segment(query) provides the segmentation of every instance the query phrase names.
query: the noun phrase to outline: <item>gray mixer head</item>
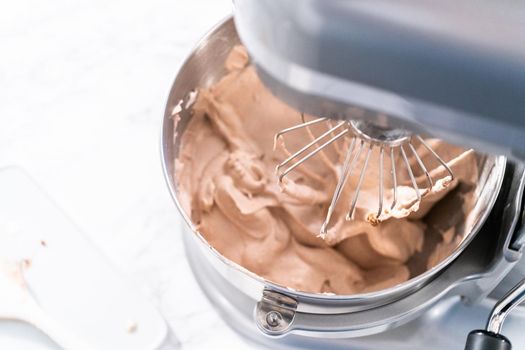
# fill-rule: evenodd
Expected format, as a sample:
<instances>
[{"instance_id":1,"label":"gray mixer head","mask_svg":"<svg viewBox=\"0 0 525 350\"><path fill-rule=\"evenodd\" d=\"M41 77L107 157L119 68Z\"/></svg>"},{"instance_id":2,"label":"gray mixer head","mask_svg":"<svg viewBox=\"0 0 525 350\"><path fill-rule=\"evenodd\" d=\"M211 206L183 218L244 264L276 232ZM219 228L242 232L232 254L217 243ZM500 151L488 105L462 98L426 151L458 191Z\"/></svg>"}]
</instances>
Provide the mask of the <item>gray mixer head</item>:
<instances>
[{"instance_id":1,"label":"gray mixer head","mask_svg":"<svg viewBox=\"0 0 525 350\"><path fill-rule=\"evenodd\" d=\"M286 0L235 0L235 22L242 42L246 46L262 80L276 95L302 111L329 118L364 119L382 126L407 128L417 133L428 133L459 145L474 147L481 151L505 155L525 160L525 3L514 1L418 1Z\"/></svg>"}]
</instances>

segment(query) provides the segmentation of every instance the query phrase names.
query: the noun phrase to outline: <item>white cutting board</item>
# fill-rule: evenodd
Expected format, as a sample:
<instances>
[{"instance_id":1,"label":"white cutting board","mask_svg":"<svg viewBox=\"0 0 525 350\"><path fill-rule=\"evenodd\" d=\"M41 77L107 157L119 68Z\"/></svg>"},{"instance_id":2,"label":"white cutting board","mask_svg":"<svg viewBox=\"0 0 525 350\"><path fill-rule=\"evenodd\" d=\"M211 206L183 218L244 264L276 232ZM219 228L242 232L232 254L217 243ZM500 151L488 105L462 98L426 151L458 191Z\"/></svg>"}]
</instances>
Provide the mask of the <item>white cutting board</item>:
<instances>
[{"instance_id":1,"label":"white cutting board","mask_svg":"<svg viewBox=\"0 0 525 350\"><path fill-rule=\"evenodd\" d=\"M15 260L27 259L24 276L31 291L45 312L94 349L99 350L154 350L166 345L166 341L173 342L169 349L177 348L172 337L168 337L168 329L164 320L152 304L93 246L79 230L56 206L22 170L15 168L0 169L0 256ZM0 321L0 349L27 350L60 349L42 334L27 325L9 321Z\"/></svg>"}]
</instances>

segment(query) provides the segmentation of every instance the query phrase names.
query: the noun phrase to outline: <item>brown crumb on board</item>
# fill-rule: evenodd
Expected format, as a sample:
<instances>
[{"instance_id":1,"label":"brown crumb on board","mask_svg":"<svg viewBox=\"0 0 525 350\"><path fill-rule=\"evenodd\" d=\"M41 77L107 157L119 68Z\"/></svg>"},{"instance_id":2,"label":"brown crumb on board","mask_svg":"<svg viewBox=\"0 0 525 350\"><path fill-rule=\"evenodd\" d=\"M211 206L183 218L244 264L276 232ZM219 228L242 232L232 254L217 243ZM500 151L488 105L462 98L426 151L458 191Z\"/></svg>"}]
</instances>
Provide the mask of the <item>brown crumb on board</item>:
<instances>
[{"instance_id":1,"label":"brown crumb on board","mask_svg":"<svg viewBox=\"0 0 525 350\"><path fill-rule=\"evenodd\" d=\"M127 322L126 329L128 333L135 333L137 331L138 325L136 321L131 320Z\"/></svg>"},{"instance_id":2,"label":"brown crumb on board","mask_svg":"<svg viewBox=\"0 0 525 350\"><path fill-rule=\"evenodd\" d=\"M31 267L32 263L33 262L29 259L24 259L23 262L23 267L26 268L26 269Z\"/></svg>"}]
</instances>

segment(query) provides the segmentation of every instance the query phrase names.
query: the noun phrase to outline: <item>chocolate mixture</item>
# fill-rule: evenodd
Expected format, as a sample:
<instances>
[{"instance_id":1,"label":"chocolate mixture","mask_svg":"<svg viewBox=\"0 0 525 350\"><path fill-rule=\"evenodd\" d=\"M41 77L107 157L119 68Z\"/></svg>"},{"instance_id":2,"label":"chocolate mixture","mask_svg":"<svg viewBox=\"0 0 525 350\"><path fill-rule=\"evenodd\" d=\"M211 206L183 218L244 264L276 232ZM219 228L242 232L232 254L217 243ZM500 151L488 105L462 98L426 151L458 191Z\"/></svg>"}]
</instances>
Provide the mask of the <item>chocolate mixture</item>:
<instances>
[{"instance_id":1,"label":"chocolate mixture","mask_svg":"<svg viewBox=\"0 0 525 350\"><path fill-rule=\"evenodd\" d=\"M352 294L379 290L399 284L437 264L458 246L463 237L456 233L456 227L473 205L473 188L478 178L474 151L451 146L437 139L425 139L453 170L455 177L452 182L445 170L422 145L414 145L436 183L419 205L413 205L416 196L401 158L395 160L398 177L398 197L396 207L390 208L392 189L389 158L385 157L385 207L376 226L370 223L371 215L377 210L379 160L377 146L372 153L353 220L344 220L360 172L355 172L348 180L333 217L327 237L319 237L319 232L334 190L349 141L345 140L301 166L279 187L274 168L287 157L287 149L295 151L310 141L313 134L320 133L316 128L286 135L286 148L281 145L274 152L272 139L277 131L301 123L300 114L273 96L262 84L243 47L233 48L225 64L229 73L209 89L200 90L193 108L194 115L182 137L181 150L176 163L176 176L182 205L207 241L227 258L264 278L287 287L302 291L342 294ZM421 189L428 187L424 173L415 173ZM409 157L413 169L419 169L415 159Z\"/></svg>"}]
</instances>

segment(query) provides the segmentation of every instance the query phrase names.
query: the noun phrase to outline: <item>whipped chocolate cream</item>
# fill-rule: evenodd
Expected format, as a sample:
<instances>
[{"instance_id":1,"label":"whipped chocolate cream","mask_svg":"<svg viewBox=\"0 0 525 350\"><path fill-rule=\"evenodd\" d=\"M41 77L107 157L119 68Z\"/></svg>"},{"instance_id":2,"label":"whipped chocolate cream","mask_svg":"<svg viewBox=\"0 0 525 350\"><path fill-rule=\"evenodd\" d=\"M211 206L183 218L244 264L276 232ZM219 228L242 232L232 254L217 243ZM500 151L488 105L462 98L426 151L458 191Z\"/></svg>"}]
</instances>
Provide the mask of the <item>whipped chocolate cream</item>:
<instances>
[{"instance_id":1,"label":"whipped chocolate cream","mask_svg":"<svg viewBox=\"0 0 525 350\"><path fill-rule=\"evenodd\" d=\"M243 47L233 48L225 64L228 73L212 87L200 90L193 106L193 116L182 136L180 153L176 163L176 175L180 199L183 207L206 240L225 257L268 280L299 291L342 294L352 294L379 290L399 284L437 264L458 246L463 237L456 233L456 228L473 205L474 198L473 189L478 178L475 152L449 145L437 139L425 139L453 170L455 177L451 180L446 171L422 145L414 145L434 180L434 187L426 190L429 183L412 155L409 159L424 197L420 204L415 203L416 195L401 157L395 158L398 187L397 205L392 208L392 180L387 169L391 169L389 157L384 158L385 179L384 210L376 217L378 204L379 152L376 146L372 152L353 220L344 220L360 173L356 171L348 180L333 216L326 237L319 237L319 231L327 211L350 140L345 140L301 165L285 179L283 186L279 186L274 169L289 153L302 147L326 125L286 135L284 142L274 151L273 138L277 131L301 123L301 115L271 94L262 84Z\"/></svg>"}]
</instances>

